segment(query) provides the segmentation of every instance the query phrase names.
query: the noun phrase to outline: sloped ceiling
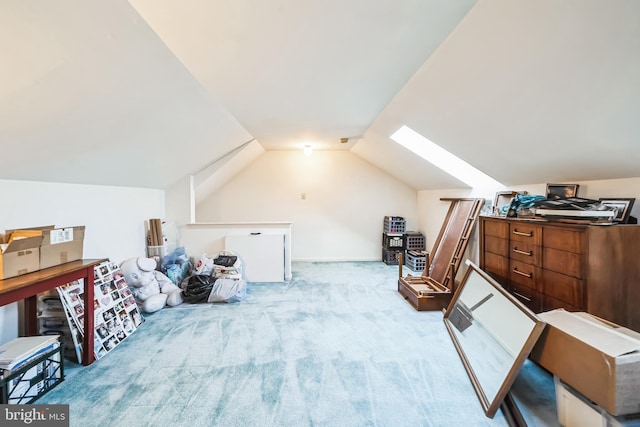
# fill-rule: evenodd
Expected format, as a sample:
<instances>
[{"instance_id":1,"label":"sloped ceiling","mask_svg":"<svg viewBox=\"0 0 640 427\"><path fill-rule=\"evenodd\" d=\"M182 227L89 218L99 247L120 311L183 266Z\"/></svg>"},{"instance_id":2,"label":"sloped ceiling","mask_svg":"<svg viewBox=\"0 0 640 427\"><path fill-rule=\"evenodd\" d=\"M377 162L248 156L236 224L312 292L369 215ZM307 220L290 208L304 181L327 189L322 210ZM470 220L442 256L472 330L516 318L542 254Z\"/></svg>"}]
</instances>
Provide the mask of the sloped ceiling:
<instances>
[{"instance_id":1,"label":"sloped ceiling","mask_svg":"<svg viewBox=\"0 0 640 427\"><path fill-rule=\"evenodd\" d=\"M16 1L0 1L0 37L3 47L0 53L0 144L3 162L0 168L0 178L158 188L164 188L252 137L236 120L212 93L203 88L126 1L85 1L59 0L52 2Z\"/></svg>"},{"instance_id":2,"label":"sloped ceiling","mask_svg":"<svg viewBox=\"0 0 640 427\"><path fill-rule=\"evenodd\" d=\"M506 185L640 177L640 2L631 0L607 2L578 0L513 2L508 0L479 1L450 36L425 63L385 109L354 150L383 167L378 151L385 150L385 156L402 155L405 171L387 169L407 181L416 175L419 188L447 188L433 168L407 155L402 148L390 144L387 138L404 123Z\"/></svg>"},{"instance_id":3,"label":"sloped ceiling","mask_svg":"<svg viewBox=\"0 0 640 427\"><path fill-rule=\"evenodd\" d=\"M325 0L321 1L279 0L266 2L259 0L198 0L185 2L181 0L129 0L159 36L204 87L216 95L267 150L302 148L305 143L313 144L316 149L346 149L338 143L340 137L356 139L363 134L392 98L450 33L476 0L449 2L441 0Z\"/></svg>"},{"instance_id":4,"label":"sloped ceiling","mask_svg":"<svg viewBox=\"0 0 640 427\"><path fill-rule=\"evenodd\" d=\"M0 153L0 178L164 188L188 174L201 170L244 144L253 154L238 157L248 159L263 150L299 149L310 143L315 149L350 150L419 190L465 186L392 142L388 137L404 123L508 185L639 176L640 148L640 2L633 0L542 0L523 2L504 0L393 0L371 1L236 0L139 0L30 2L9 0L0 2ZM351 139L346 145L337 141L343 136Z\"/></svg>"}]
</instances>

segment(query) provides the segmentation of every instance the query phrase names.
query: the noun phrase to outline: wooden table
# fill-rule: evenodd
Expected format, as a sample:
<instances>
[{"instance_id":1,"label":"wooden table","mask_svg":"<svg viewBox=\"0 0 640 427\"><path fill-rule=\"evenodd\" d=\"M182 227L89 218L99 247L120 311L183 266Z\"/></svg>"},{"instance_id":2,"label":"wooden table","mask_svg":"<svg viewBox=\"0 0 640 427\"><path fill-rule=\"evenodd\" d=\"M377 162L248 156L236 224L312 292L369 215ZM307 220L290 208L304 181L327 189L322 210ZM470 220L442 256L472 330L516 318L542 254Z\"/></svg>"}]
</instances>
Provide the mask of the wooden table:
<instances>
[{"instance_id":1,"label":"wooden table","mask_svg":"<svg viewBox=\"0 0 640 427\"><path fill-rule=\"evenodd\" d=\"M90 365L94 360L94 266L108 260L104 259L82 259L0 281L0 307L17 301L24 300L24 335L29 336L38 335L37 302L37 294L80 279L84 279L84 294L83 298L85 311L84 320L84 329L82 365Z\"/></svg>"}]
</instances>

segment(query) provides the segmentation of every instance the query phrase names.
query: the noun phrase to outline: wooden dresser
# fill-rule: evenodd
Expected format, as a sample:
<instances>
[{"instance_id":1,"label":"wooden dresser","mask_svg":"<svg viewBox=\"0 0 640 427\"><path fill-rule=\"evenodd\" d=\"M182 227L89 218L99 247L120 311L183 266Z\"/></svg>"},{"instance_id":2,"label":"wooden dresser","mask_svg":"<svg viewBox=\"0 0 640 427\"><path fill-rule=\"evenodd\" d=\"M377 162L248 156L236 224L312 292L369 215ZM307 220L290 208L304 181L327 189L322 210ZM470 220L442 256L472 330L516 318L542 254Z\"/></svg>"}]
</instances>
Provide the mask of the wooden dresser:
<instances>
[{"instance_id":1,"label":"wooden dresser","mask_svg":"<svg viewBox=\"0 0 640 427\"><path fill-rule=\"evenodd\" d=\"M570 311L584 311L640 332L640 229L639 225L599 225L577 224L542 220L490 217L480 217L480 267L492 276L517 298L536 313L562 307Z\"/></svg>"}]
</instances>

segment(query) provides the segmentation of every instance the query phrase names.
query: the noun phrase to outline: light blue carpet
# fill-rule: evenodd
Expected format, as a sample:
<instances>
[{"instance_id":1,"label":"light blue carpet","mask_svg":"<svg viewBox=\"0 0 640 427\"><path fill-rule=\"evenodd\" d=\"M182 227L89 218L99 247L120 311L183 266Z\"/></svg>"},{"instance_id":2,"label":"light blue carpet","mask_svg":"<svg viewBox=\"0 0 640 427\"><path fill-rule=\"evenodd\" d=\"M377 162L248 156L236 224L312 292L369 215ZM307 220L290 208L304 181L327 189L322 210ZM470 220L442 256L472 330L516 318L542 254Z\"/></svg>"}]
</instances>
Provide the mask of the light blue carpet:
<instances>
[{"instance_id":1,"label":"light blue carpet","mask_svg":"<svg viewBox=\"0 0 640 427\"><path fill-rule=\"evenodd\" d=\"M493 420L486 418L442 321L442 312L416 312L397 292L397 268L378 262L350 262L310 263L294 262L293 279L285 283L249 283L247 300L232 304L185 304L149 315L140 329L102 359L87 367L72 366L68 361L67 379L35 403L70 403L71 426L244 426L503 426L507 424L500 410ZM524 382L524 399L544 409L549 399L537 395L539 389L526 390L534 380ZM545 414L533 417L539 425L545 425L550 418Z\"/></svg>"}]
</instances>

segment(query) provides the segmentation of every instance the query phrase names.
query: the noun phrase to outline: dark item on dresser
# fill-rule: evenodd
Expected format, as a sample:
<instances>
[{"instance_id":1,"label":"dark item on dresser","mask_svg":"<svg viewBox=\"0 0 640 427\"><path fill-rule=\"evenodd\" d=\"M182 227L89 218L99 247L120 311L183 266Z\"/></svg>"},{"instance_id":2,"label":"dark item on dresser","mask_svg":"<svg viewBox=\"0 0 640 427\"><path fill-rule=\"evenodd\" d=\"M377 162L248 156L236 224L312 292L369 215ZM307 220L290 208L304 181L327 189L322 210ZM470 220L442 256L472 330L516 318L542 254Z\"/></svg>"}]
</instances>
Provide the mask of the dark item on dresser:
<instances>
[{"instance_id":1,"label":"dark item on dresser","mask_svg":"<svg viewBox=\"0 0 640 427\"><path fill-rule=\"evenodd\" d=\"M508 214L508 209L511 205L514 198L519 194L523 195L527 195L529 193L526 191L499 191L501 192L496 192L493 203L494 209L494 215L499 216L504 216Z\"/></svg>"},{"instance_id":2,"label":"dark item on dresser","mask_svg":"<svg viewBox=\"0 0 640 427\"><path fill-rule=\"evenodd\" d=\"M547 184L546 189L546 199L562 199L572 197L577 197L578 190L579 186L578 184Z\"/></svg>"},{"instance_id":3,"label":"dark item on dresser","mask_svg":"<svg viewBox=\"0 0 640 427\"><path fill-rule=\"evenodd\" d=\"M616 215L613 219L613 221L625 224L626 223L633 223L630 220L630 215L633 205L635 201L635 198L600 198L599 201L604 205L618 209L617 210Z\"/></svg>"}]
</instances>

